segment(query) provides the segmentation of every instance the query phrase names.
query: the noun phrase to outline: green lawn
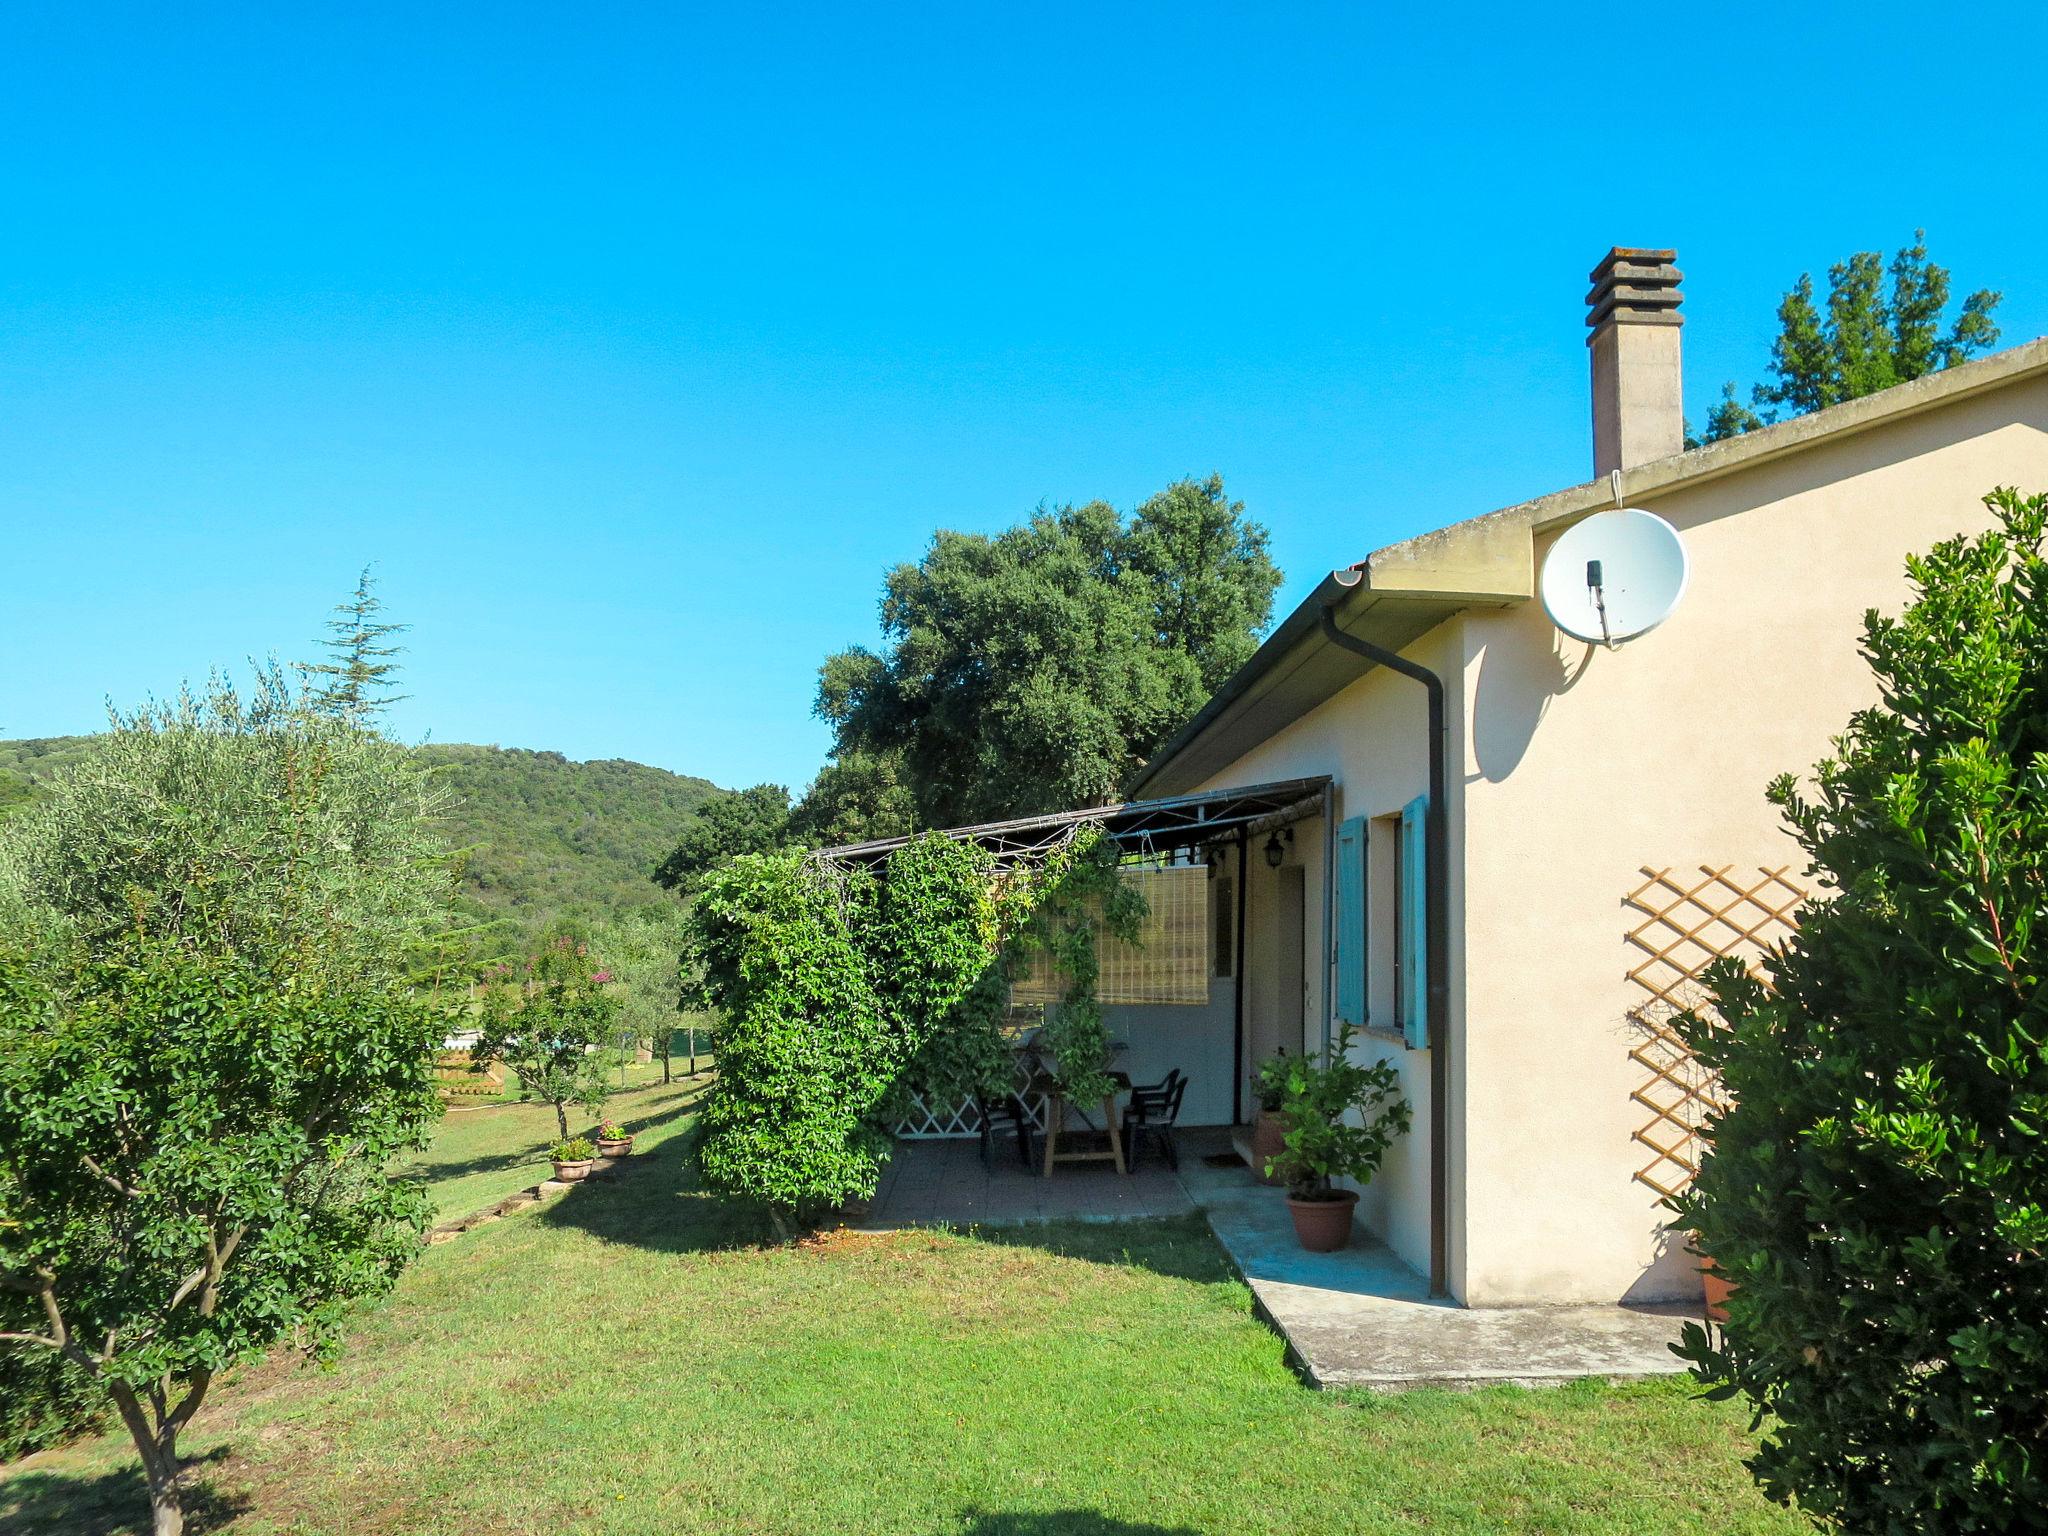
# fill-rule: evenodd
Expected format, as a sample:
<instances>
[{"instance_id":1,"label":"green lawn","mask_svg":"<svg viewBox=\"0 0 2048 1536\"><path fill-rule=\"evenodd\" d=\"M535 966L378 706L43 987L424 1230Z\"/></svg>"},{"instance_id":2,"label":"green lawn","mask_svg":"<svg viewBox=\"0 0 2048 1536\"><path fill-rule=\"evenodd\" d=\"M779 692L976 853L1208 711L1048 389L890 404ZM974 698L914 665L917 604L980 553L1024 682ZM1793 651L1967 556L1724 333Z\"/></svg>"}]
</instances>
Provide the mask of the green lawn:
<instances>
[{"instance_id":1,"label":"green lawn","mask_svg":"<svg viewBox=\"0 0 2048 1536\"><path fill-rule=\"evenodd\" d=\"M607 1536L714 1531L1002 1536L1528 1531L1740 1533L1803 1529L1759 1499L1738 1463L1747 1442L1738 1413L1696 1401L1680 1383L1349 1399L1303 1389L1199 1219L972 1234L838 1235L791 1248L763 1248L755 1222L686 1187L677 1142L648 1136L654 1154L633 1174L500 1221L424 1254L391 1300L359 1318L342 1363L327 1373L276 1360L231 1382L190 1433L216 1529L261 1533ZM139 1485L122 1441L107 1439L43 1455L0 1474L0 1530L43 1535L141 1531ZM472 1171L442 1178L444 1189L476 1188ZM443 1172L475 1158L452 1152L434 1165ZM451 1123L443 1143L482 1133Z\"/></svg>"},{"instance_id":2,"label":"green lawn","mask_svg":"<svg viewBox=\"0 0 2048 1536\"><path fill-rule=\"evenodd\" d=\"M546 1153L558 1136L558 1125L551 1105L510 1100L500 1103L450 1107L430 1147L407 1165L407 1173L428 1183L443 1221L464 1217L552 1174ZM636 1154L649 1151L682 1126L682 1111L701 1089L677 1072L675 1083L663 1087L658 1063L628 1067L628 1088L610 1095L604 1111L636 1134ZM571 1134L586 1133L600 1117L571 1108Z\"/></svg>"}]
</instances>

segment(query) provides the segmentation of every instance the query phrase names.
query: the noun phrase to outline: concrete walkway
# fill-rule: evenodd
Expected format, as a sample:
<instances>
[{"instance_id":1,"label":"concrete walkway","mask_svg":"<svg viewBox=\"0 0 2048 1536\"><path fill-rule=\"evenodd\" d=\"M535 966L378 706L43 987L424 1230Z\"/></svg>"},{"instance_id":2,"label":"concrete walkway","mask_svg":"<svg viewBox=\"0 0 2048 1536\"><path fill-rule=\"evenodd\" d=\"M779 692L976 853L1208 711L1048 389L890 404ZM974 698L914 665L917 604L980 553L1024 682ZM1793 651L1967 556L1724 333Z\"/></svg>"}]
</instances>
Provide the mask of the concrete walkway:
<instances>
[{"instance_id":1,"label":"concrete walkway","mask_svg":"<svg viewBox=\"0 0 2048 1536\"><path fill-rule=\"evenodd\" d=\"M1587 1377L1625 1379L1679 1373L1683 1368L1668 1348L1696 1309L1593 1306L1470 1309L1428 1298L1426 1281L1363 1229L1354 1229L1353 1246L1333 1254L1311 1254L1299 1248L1282 1190L1258 1185L1247 1169L1210 1167L1201 1158L1182 1158L1182 1181L1248 1282L1260 1310L1286 1340L1294 1362L1312 1386L1387 1390L1429 1386L1465 1388L1504 1383L1551 1384Z\"/></svg>"}]
</instances>

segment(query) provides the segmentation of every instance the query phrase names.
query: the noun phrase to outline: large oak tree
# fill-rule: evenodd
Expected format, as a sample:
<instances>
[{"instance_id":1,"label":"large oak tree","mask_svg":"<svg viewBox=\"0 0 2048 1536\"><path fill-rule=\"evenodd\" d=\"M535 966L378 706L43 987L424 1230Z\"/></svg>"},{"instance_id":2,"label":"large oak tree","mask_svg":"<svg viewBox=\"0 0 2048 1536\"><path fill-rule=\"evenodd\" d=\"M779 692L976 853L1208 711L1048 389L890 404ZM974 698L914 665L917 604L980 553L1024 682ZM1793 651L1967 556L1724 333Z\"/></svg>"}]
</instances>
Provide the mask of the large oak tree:
<instances>
[{"instance_id":1,"label":"large oak tree","mask_svg":"<svg viewBox=\"0 0 2048 1536\"><path fill-rule=\"evenodd\" d=\"M822 666L817 710L835 729L835 751L820 784L836 792L855 765L865 786L886 783L888 793L871 797L889 825L856 827L859 816L816 816L836 834L900 832L905 811L921 826L942 826L1112 802L1133 773L1252 653L1267 625L1280 576L1268 555L1266 533L1213 477L1174 483L1125 516L1103 502L1045 510L998 536L940 531L921 560L888 573L881 606L884 646L839 651Z\"/></svg>"}]
</instances>

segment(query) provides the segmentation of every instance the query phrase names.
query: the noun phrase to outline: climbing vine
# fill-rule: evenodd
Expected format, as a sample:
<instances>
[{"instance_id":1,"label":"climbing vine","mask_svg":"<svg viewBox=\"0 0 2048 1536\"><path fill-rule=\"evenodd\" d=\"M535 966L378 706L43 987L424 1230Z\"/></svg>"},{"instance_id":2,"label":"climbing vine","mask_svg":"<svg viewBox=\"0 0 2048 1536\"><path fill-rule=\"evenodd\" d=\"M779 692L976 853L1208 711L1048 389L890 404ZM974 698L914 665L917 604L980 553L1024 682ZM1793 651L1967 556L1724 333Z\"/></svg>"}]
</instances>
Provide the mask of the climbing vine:
<instances>
[{"instance_id":1,"label":"climbing vine","mask_svg":"<svg viewBox=\"0 0 2048 1536\"><path fill-rule=\"evenodd\" d=\"M1068 984L1060 1002L1048 1008L1040 1040L1052 1059L1061 1093L1070 1100L1089 1103L1105 1097L1113 1090L1108 1074L1111 1052L1097 991L1099 976L1097 938L1103 927L1126 942L1135 941L1147 909L1142 895L1118 878L1116 845L1096 828L1087 828L1040 872L1010 947L1017 961L1034 949L1043 949Z\"/></svg>"},{"instance_id":2,"label":"climbing vine","mask_svg":"<svg viewBox=\"0 0 2048 1536\"><path fill-rule=\"evenodd\" d=\"M915 1095L937 1104L1010 1091L1013 1055L1002 1028L1011 977L1034 950L1045 949L1069 983L1063 1001L1048 1010L1043 1038L1069 1098L1107 1094L1108 1044L1096 995L1095 939L1099 926L1133 939L1144 914L1143 898L1117 880L1115 846L1097 828L1087 828L1036 869L1004 869L977 846L927 834L894 851L879 874L822 865L795 853L741 856L708 876L690 915L686 967L698 975L693 1003L721 1013L719 1076L699 1123L698 1160L711 1188L767 1205L783 1228L848 1199L871 1195L890 1147L889 1129Z\"/></svg>"}]
</instances>

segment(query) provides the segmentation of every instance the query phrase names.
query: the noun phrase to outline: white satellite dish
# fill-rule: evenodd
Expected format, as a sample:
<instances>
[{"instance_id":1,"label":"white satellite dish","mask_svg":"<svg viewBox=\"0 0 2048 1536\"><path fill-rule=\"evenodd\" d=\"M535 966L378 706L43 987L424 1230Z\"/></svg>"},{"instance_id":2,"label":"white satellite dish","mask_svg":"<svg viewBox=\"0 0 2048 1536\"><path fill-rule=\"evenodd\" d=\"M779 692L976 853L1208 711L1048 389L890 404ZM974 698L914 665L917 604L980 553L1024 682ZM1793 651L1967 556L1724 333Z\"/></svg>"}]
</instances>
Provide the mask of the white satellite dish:
<instances>
[{"instance_id":1,"label":"white satellite dish","mask_svg":"<svg viewBox=\"0 0 2048 1536\"><path fill-rule=\"evenodd\" d=\"M1684 593L1688 574L1687 554L1676 530L1661 517L1639 508L1619 508L1589 515L1558 538L1545 559L1539 585L1544 608L1557 628L1577 639L1610 645L1647 633L1670 616Z\"/></svg>"}]
</instances>

